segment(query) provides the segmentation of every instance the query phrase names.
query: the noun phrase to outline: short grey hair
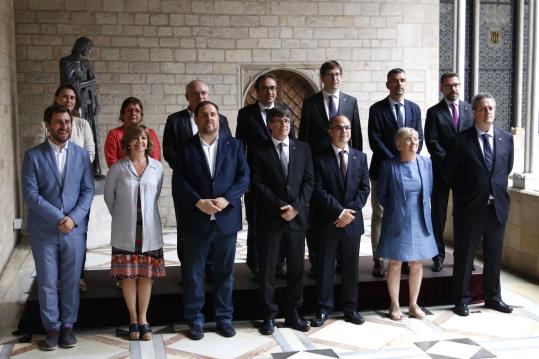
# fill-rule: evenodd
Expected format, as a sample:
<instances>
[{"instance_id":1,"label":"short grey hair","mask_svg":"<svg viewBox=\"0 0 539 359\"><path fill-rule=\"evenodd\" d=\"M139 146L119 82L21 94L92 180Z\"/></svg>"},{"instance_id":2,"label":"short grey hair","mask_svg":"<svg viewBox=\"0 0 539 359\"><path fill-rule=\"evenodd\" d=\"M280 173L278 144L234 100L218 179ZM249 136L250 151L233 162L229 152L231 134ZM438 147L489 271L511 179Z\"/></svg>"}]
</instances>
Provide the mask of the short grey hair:
<instances>
[{"instance_id":1,"label":"short grey hair","mask_svg":"<svg viewBox=\"0 0 539 359\"><path fill-rule=\"evenodd\" d=\"M396 133L395 138L395 142L398 148L399 145L406 137L411 136L411 137L415 136L419 138L419 134L418 133L415 129L408 127L401 127Z\"/></svg>"},{"instance_id":2,"label":"short grey hair","mask_svg":"<svg viewBox=\"0 0 539 359\"><path fill-rule=\"evenodd\" d=\"M186 84L185 89L185 94L189 93L192 87L194 87L195 84L200 83L206 87L208 86L203 81L199 79L195 79Z\"/></svg>"},{"instance_id":3,"label":"short grey hair","mask_svg":"<svg viewBox=\"0 0 539 359\"><path fill-rule=\"evenodd\" d=\"M472 102L472 110L476 110L480 102L484 100L492 100L495 108L496 106L496 102L493 96L489 93L485 93L487 92L483 93L479 93L473 97Z\"/></svg>"}]
</instances>

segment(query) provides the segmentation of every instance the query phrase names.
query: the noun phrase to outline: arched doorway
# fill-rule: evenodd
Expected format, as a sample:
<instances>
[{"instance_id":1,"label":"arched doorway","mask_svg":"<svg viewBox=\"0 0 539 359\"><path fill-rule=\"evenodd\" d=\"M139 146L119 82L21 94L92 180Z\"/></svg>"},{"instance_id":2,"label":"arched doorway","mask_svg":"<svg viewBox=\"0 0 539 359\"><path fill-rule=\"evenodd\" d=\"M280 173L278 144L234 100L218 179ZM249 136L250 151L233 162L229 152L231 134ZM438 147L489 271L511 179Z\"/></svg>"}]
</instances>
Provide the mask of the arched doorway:
<instances>
[{"instance_id":1,"label":"arched doorway","mask_svg":"<svg viewBox=\"0 0 539 359\"><path fill-rule=\"evenodd\" d=\"M273 75L277 78L278 94L277 100L282 103L284 103L292 109L294 125L296 130L296 135L299 128L302 102L306 98L314 94L316 90L312 84L305 78L296 72L289 70L279 69L277 70L264 71L256 76L249 86L245 93L244 100L244 106L254 103L257 99L256 88L255 90L254 84L257 77L263 74L269 73Z\"/></svg>"}]
</instances>

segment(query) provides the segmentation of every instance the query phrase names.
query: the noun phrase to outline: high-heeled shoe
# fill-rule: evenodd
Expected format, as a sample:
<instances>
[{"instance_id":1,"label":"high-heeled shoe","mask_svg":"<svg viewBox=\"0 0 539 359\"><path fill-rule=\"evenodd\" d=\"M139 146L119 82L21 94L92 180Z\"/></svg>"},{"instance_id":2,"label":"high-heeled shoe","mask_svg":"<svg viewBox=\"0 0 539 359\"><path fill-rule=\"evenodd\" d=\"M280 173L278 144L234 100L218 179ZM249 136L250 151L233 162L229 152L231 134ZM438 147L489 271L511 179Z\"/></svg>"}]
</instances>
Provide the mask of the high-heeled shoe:
<instances>
[{"instance_id":1,"label":"high-heeled shoe","mask_svg":"<svg viewBox=\"0 0 539 359\"><path fill-rule=\"evenodd\" d=\"M144 324L139 324L140 332L140 339L144 341L148 341L151 340L153 336L151 327L150 327L148 323Z\"/></svg>"},{"instance_id":2,"label":"high-heeled shoe","mask_svg":"<svg viewBox=\"0 0 539 359\"><path fill-rule=\"evenodd\" d=\"M129 326L129 339L132 340L139 340L140 336L140 331L139 327L137 323L131 323Z\"/></svg>"}]
</instances>

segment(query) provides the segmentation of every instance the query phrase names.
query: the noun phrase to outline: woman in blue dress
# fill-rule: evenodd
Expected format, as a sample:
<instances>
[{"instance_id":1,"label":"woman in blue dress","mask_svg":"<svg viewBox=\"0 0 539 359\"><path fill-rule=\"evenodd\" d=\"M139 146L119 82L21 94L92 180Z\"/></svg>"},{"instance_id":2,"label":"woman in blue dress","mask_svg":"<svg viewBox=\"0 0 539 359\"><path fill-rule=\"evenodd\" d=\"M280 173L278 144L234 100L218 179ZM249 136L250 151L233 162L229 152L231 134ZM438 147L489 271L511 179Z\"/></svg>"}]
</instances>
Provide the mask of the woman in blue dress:
<instances>
[{"instance_id":1,"label":"woman in blue dress","mask_svg":"<svg viewBox=\"0 0 539 359\"><path fill-rule=\"evenodd\" d=\"M429 158L417 155L419 141L418 132L411 128L403 127L397 131L395 138L399 156L385 161L382 165L379 177L378 194L380 202L384 209L380 240L377 253L380 257L389 259L387 283L391 301L389 312L390 319L399 320L403 319L403 315L400 309L399 298L401 267L403 261L409 262L410 267L409 282L409 315L419 319L425 318L425 314L418 305L417 301L421 283L423 270L421 260L430 259L438 253L433 234L430 207L430 198L432 186L432 175L431 162Z\"/></svg>"}]
</instances>

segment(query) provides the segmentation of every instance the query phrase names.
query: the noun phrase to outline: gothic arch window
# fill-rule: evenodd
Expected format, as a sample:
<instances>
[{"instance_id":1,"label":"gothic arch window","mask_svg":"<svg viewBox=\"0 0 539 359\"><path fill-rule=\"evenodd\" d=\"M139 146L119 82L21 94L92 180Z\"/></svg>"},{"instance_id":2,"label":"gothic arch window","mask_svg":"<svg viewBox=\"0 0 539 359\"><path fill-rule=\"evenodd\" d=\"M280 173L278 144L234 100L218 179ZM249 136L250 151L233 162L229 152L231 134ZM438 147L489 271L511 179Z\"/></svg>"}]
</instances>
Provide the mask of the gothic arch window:
<instances>
[{"instance_id":1,"label":"gothic arch window","mask_svg":"<svg viewBox=\"0 0 539 359\"><path fill-rule=\"evenodd\" d=\"M293 115L293 120L296 131L296 135L300 122L301 108L303 100L317 92L317 89L310 79L308 79L299 73L291 70L281 69L272 69L272 70L260 72L257 76L254 77L244 94L243 106L245 106L256 102L257 98L256 90L254 85L257 77L267 73L274 75L277 79L278 92L277 101L284 103L291 108Z\"/></svg>"}]
</instances>

